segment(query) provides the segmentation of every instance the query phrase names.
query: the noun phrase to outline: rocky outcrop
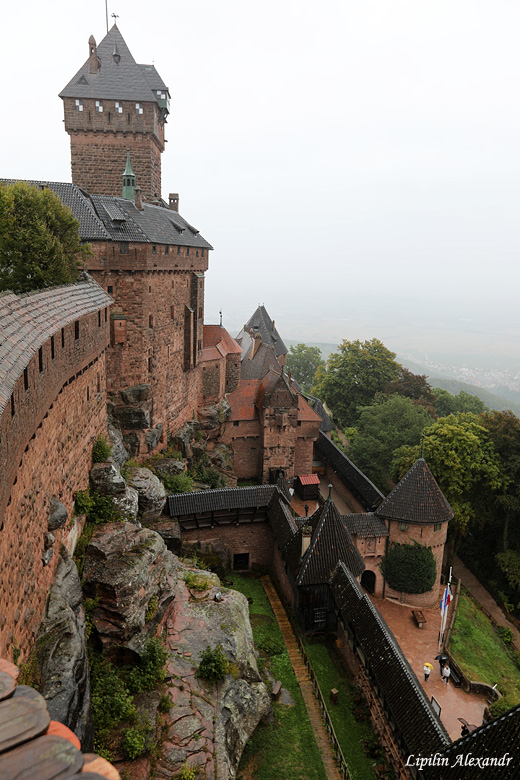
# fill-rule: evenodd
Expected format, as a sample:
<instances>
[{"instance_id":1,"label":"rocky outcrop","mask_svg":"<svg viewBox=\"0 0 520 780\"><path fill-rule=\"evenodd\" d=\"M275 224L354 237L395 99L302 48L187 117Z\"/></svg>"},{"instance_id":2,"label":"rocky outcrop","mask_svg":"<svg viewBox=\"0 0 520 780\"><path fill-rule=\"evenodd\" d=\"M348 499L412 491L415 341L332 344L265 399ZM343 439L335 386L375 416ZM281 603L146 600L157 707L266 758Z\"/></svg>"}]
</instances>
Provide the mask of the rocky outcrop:
<instances>
[{"instance_id":1,"label":"rocky outcrop","mask_svg":"<svg viewBox=\"0 0 520 780\"><path fill-rule=\"evenodd\" d=\"M107 428L109 439L111 446L111 456L118 467L121 469L125 462L129 459L130 455L124 445L122 433L118 427L117 427L109 420Z\"/></svg>"},{"instance_id":2,"label":"rocky outcrop","mask_svg":"<svg viewBox=\"0 0 520 780\"><path fill-rule=\"evenodd\" d=\"M184 425L181 429L177 431L173 437L173 444L176 449L180 451L184 458L191 458L191 445L195 437L195 435L200 428L200 423L196 420L191 420Z\"/></svg>"},{"instance_id":3,"label":"rocky outcrop","mask_svg":"<svg viewBox=\"0 0 520 780\"><path fill-rule=\"evenodd\" d=\"M87 550L83 574L84 590L96 603L92 617L98 635L103 645L108 649L124 645L134 652L138 652L147 634L164 616L175 595L180 564L177 558L167 550L164 542L158 534L146 528L140 529L129 523L110 523L96 529Z\"/></svg>"},{"instance_id":4,"label":"rocky outcrop","mask_svg":"<svg viewBox=\"0 0 520 780\"><path fill-rule=\"evenodd\" d=\"M85 616L82 605L82 591L75 563L66 549L62 546L54 584L50 588L36 644L36 648L40 672L40 693L45 697L50 717L65 724L76 733L85 751L92 750L92 726L90 710L90 686L88 661L86 651Z\"/></svg>"},{"instance_id":5,"label":"rocky outcrop","mask_svg":"<svg viewBox=\"0 0 520 780\"><path fill-rule=\"evenodd\" d=\"M163 539L168 549L169 550L175 553L179 553L182 545L182 538L180 525L178 521L172 518L166 517L163 514L159 519L147 525L150 528L158 533Z\"/></svg>"},{"instance_id":6,"label":"rocky outcrop","mask_svg":"<svg viewBox=\"0 0 520 780\"><path fill-rule=\"evenodd\" d=\"M148 399L150 392L150 385L145 383L139 385L128 387L120 391L120 396L123 404L128 405L140 404Z\"/></svg>"},{"instance_id":7,"label":"rocky outcrop","mask_svg":"<svg viewBox=\"0 0 520 780\"><path fill-rule=\"evenodd\" d=\"M90 481L93 489L103 496L115 496L120 495L126 491L126 483L119 469L111 457L107 461L100 463L95 463L90 472Z\"/></svg>"},{"instance_id":8,"label":"rocky outcrop","mask_svg":"<svg viewBox=\"0 0 520 780\"><path fill-rule=\"evenodd\" d=\"M51 531L56 530L64 526L68 518L68 513L64 504L55 497L52 497L50 505L50 509L51 511L48 520L48 530Z\"/></svg>"},{"instance_id":9,"label":"rocky outcrop","mask_svg":"<svg viewBox=\"0 0 520 780\"><path fill-rule=\"evenodd\" d=\"M143 522L146 523L157 519L161 514L166 502L166 495L164 487L158 478L148 468L130 468L127 483L138 492L139 514Z\"/></svg>"},{"instance_id":10,"label":"rocky outcrop","mask_svg":"<svg viewBox=\"0 0 520 780\"><path fill-rule=\"evenodd\" d=\"M212 430L220 427L222 423L229 419L231 412L231 408L229 402L224 398L219 404L207 406L199 409L198 414L201 426L203 430Z\"/></svg>"},{"instance_id":11,"label":"rocky outcrop","mask_svg":"<svg viewBox=\"0 0 520 780\"><path fill-rule=\"evenodd\" d=\"M140 522L138 521L139 503L139 494L133 487L126 486L124 492L112 497L113 502L119 513L120 519L123 521L134 523L140 526Z\"/></svg>"}]
</instances>

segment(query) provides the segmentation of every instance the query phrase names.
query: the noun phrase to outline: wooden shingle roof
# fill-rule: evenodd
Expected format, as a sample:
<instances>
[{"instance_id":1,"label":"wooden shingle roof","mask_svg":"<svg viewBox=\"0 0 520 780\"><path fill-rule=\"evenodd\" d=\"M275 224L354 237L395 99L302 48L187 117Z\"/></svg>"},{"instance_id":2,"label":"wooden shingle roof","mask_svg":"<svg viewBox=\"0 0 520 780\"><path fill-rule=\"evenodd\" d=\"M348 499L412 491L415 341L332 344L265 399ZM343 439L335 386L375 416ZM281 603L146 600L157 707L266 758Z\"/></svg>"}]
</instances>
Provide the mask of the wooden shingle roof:
<instances>
[{"instance_id":1,"label":"wooden shingle roof","mask_svg":"<svg viewBox=\"0 0 520 780\"><path fill-rule=\"evenodd\" d=\"M20 295L8 292L0 293L0 413L3 411L14 389L16 383L33 356L43 344L62 328L83 316L109 306L113 299L87 274L83 273L80 281L73 284L59 286Z\"/></svg>"},{"instance_id":2,"label":"wooden shingle roof","mask_svg":"<svg viewBox=\"0 0 520 780\"><path fill-rule=\"evenodd\" d=\"M424 459L420 458L412 467L375 511L378 517L415 524L429 524L446 522L453 518L453 510L440 489Z\"/></svg>"},{"instance_id":3,"label":"wooden shingle roof","mask_svg":"<svg viewBox=\"0 0 520 780\"><path fill-rule=\"evenodd\" d=\"M450 743L449 736L434 712L426 695L393 635L380 614L343 563L339 563L330 580L331 589L344 626L350 626L365 657L371 676L375 681L385 702L385 706L403 739L405 753L428 755L440 750Z\"/></svg>"}]
</instances>

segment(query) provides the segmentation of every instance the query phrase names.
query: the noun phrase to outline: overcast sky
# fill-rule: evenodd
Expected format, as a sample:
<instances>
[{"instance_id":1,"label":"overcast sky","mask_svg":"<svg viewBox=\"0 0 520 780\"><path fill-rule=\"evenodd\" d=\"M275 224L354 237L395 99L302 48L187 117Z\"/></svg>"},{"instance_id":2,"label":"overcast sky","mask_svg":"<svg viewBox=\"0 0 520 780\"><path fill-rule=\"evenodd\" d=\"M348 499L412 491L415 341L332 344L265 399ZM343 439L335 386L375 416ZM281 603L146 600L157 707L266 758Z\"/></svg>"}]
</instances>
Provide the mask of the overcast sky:
<instances>
[{"instance_id":1,"label":"overcast sky","mask_svg":"<svg viewBox=\"0 0 520 780\"><path fill-rule=\"evenodd\" d=\"M175 0L165 3L108 0L108 12L119 14L118 26L137 62L154 62L171 93L172 101L162 168L163 196L179 191L181 212L215 246L207 278L206 321L216 321L220 307L232 332L263 302L288 338L328 341L377 335L391 341L397 322L405 339L424 318L446 317L505 322L517 350L519 332L518 295L520 144L520 102L518 98L520 7L518 0L323 0L319 3L265 0L257 4L236 0ZM58 94L87 58L90 33L99 42L106 33L104 0L23 0L2 10L0 176L70 181L69 141L62 124L63 110Z\"/></svg>"}]
</instances>

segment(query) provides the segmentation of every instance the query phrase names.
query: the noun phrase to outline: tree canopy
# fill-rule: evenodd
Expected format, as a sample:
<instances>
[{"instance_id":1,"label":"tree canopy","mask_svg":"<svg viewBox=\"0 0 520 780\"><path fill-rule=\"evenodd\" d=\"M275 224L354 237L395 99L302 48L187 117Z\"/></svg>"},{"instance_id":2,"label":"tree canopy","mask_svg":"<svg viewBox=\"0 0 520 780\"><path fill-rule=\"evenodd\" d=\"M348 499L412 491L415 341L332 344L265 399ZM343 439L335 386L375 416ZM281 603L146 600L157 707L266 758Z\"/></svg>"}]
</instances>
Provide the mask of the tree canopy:
<instances>
[{"instance_id":1,"label":"tree canopy","mask_svg":"<svg viewBox=\"0 0 520 780\"><path fill-rule=\"evenodd\" d=\"M497 492L508 481L502 470L500 460L485 428L479 424L479 418L475 415L467 413L438 419L434 424L424 430L424 457L442 491L450 503L455 514L454 520L450 524L452 552L466 533L471 522L476 521L480 514L486 512L485 502L489 497L490 492ZM400 447L395 454L392 470L395 478L401 478L421 455L421 445Z\"/></svg>"},{"instance_id":2,"label":"tree canopy","mask_svg":"<svg viewBox=\"0 0 520 780\"><path fill-rule=\"evenodd\" d=\"M91 248L80 243L79 224L70 211L50 189L43 190L25 183L16 183L0 187L0 290L10 290L16 293L22 293L51 286L69 283L76 280L81 259L89 254Z\"/></svg>"},{"instance_id":3,"label":"tree canopy","mask_svg":"<svg viewBox=\"0 0 520 780\"><path fill-rule=\"evenodd\" d=\"M478 396L472 395L463 390L458 395L454 395L443 389L434 387L433 392L434 398L435 412L438 417L445 417L451 414L466 413L479 414L488 410L484 403Z\"/></svg>"},{"instance_id":4,"label":"tree canopy","mask_svg":"<svg viewBox=\"0 0 520 780\"><path fill-rule=\"evenodd\" d=\"M424 407L415 405L411 399L395 394L379 404L363 407L359 411L359 416L353 435L347 433L350 443L347 452L348 456L383 492L387 492L393 454L396 449L404 445L413 445L419 443L423 429L432 424L433 418Z\"/></svg>"},{"instance_id":5,"label":"tree canopy","mask_svg":"<svg viewBox=\"0 0 520 780\"><path fill-rule=\"evenodd\" d=\"M338 352L330 355L324 368L317 371L316 384L312 391L326 403L343 426L355 424L358 414L358 407L371 405L377 392L382 392L386 384L398 378L401 368L395 359L395 354L386 348L380 340L374 338L369 341L344 341L339 345Z\"/></svg>"},{"instance_id":6,"label":"tree canopy","mask_svg":"<svg viewBox=\"0 0 520 780\"><path fill-rule=\"evenodd\" d=\"M304 392L309 392L317 369L323 361L320 349L317 347L308 346L304 343L300 343L295 346L291 346L287 358L287 365L298 382L301 386Z\"/></svg>"}]
</instances>

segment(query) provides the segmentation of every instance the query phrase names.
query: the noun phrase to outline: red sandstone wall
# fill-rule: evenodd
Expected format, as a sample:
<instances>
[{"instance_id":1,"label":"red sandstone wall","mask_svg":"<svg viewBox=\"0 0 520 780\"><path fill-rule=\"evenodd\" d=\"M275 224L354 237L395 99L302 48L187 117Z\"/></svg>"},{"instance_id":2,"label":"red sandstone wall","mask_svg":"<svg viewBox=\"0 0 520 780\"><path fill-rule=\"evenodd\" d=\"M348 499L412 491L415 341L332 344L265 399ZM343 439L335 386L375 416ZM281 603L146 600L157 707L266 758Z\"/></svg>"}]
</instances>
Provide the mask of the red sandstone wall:
<instances>
[{"instance_id":1,"label":"red sandstone wall","mask_svg":"<svg viewBox=\"0 0 520 780\"><path fill-rule=\"evenodd\" d=\"M234 454L234 472L238 479L259 478L261 471L261 457L260 424L258 420L240 420L237 427L231 422L227 422L223 427L220 441L231 446Z\"/></svg>"},{"instance_id":2,"label":"red sandstone wall","mask_svg":"<svg viewBox=\"0 0 520 780\"><path fill-rule=\"evenodd\" d=\"M69 526L55 532L54 555L49 565L44 567L42 561L51 497L56 496L71 512L74 492L87 486L93 440L98 433L106 430L105 349L108 343L108 324L102 311L101 327L96 313L80 319L80 339L74 339L74 322L65 328L65 348L61 348L61 331L57 333L54 340L55 358L51 357L50 340L43 345L43 372L39 370L38 353L33 357L28 366L29 389L25 390L23 374L14 388L15 416L11 415L10 404L6 408L0 422L1 459L0 486L1 504L0 563L0 655L10 657L14 643L25 652L30 648L39 624L48 588L52 582L60 543L65 542L70 531Z\"/></svg>"},{"instance_id":3,"label":"red sandstone wall","mask_svg":"<svg viewBox=\"0 0 520 780\"><path fill-rule=\"evenodd\" d=\"M226 379L225 372L225 360L223 358L215 360L205 361L201 364L202 371L202 401L204 405L212 402L216 402L222 399L225 391L225 383Z\"/></svg>"},{"instance_id":4,"label":"red sandstone wall","mask_svg":"<svg viewBox=\"0 0 520 780\"><path fill-rule=\"evenodd\" d=\"M143 114L136 113L135 102L122 100L123 114L115 113L115 101L103 100L103 113L97 112L94 99L83 99L83 111L76 111L75 99L67 97L64 101L65 129L70 134L72 181L90 193L121 196L122 190L122 175L126 165L127 153L129 151L137 185L141 187L146 198L161 195L161 154L164 149L164 126L159 121L159 107L151 102L143 104Z\"/></svg>"},{"instance_id":5,"label":"red sandstone wall","mask_svg":"<svg viewBox=\"0 0 520 780\"><path fill-rule=\"evenodd\" d=\"M435 583L431 591L423 594L402 594L394 590L387 585L385 591L385 596L396 598L405 603L415 606L432 606L438 602L444 547L447 534L448 523L443 523L440 530L434 531L434 525L416 524L409 524L406 531L399 530L399 522L391 521L389 527L389 543L410 543L415 541L423 545L431 547L436 560L437 575Z\"/></svg>"},{"instance_id":6,"label":"red sandstone wall","mask_svg":"<svg viewBox=\"0 0 520 780\"><path fill-rule=\"evenodd\" d=\"M229 550L231 557L229 565L233 566L233 554L250 553L250 568L269 568L272 563L275 547L269 522L238 525L222 526L217 528L195 529L187 531L183 531L182 536L183 542L190 544L201 541L208 543L219 541Z\"/></svg>"}]
</instances>

